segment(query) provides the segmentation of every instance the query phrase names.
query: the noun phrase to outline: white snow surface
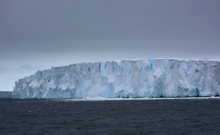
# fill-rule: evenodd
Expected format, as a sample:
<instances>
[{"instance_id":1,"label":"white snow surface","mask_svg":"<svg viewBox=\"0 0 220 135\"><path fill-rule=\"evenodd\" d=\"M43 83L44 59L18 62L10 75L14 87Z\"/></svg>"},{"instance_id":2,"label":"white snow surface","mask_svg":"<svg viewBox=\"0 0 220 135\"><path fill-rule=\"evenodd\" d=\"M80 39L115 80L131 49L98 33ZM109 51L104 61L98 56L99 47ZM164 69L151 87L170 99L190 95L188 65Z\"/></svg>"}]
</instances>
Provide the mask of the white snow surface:
<instances>
[{"instance_id":1,"label":"white snow surface","mask_svg":"<svg viewBox=\"0 0 220 135\"><path fill-rule=\"evenodd\" d=\"M15 86L13 92L13 98L18 98L22 99L31 98L61 99L66 98L77 99L116 98L158 98L162 97L164 98L187 97L207 97L218 96L220 91L220 61L202 60L167 59L144 59L140 60L123 60L89 63L91 62L74 64L68 66L58 67L53 67L49 70L39 71L35 74L15 82Z\"/></svg>"}]
</instances>

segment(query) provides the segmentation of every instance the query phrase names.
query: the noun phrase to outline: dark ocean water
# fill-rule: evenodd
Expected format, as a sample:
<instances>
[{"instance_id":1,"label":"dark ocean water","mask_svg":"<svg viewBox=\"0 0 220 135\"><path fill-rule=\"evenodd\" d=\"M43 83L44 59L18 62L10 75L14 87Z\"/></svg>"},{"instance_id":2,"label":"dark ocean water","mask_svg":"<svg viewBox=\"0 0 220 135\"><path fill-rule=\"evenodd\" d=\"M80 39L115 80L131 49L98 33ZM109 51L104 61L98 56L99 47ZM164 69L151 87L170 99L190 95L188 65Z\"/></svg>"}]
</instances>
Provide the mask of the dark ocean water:
<instances>
[{"instance_id":1,"label":"dark ocean water","mask_svg":"<svg viewBox=\"0 0 220 135\"><path fill-rule=\"evenodd\" d=\"M199 99L193 100L189 99L179 100L144 100L100 101L80 101L58 100L11 100L2 99L0 102L0 135L9 134L14 134L18 135L23 134L37 134L35 135L52 134L62 135L69 134L86 134L84 135L93 134L97 135L102 134L114 135L125 134L141 134L146 135L153 134L182 135L195 134L214 135L212 134L220 135L220 99Z\"/></svg>"}]
</instances>

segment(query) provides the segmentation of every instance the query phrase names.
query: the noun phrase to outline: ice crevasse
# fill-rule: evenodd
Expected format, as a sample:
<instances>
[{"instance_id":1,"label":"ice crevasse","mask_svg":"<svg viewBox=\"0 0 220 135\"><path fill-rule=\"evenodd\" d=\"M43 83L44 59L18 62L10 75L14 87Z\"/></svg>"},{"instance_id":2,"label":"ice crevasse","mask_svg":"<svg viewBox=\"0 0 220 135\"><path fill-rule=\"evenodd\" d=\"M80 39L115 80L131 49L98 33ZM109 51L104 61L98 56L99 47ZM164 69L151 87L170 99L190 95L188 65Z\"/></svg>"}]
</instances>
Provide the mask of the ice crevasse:
<instances>
[{"instance_id":1,"label":"ice crevasse","mask_svg":"<svg viewBox=\"0 0 220 135\"><path fill-rule=\"evenodd\" d=\"M115 61L79 63L61 67L53 67L49 70L39 71L35 74L15 82L15 86L13 92L13 98L26 99L36 98L38 99L45 98L47 99L68 98L78 99L104 97L102 98L143 98L150 97L148 98L171 97L195 97L218 96L220 92L220 61L202 60L192 60L170 59L144 59L142 60L121 60Z\"/></svg>"}]
</instances>

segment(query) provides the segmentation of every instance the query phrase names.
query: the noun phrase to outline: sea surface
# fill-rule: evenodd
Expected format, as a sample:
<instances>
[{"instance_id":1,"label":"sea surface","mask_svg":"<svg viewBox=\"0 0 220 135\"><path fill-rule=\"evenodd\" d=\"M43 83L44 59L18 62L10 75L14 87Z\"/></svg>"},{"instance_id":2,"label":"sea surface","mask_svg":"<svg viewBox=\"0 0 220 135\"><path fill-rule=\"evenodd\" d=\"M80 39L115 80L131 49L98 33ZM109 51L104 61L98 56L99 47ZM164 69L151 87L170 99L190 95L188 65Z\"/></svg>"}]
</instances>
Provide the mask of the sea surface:
<instances>
[{"instance_id":1,"label":"sea surface","mask_svg":"<svg viewBox=\"0 0 220 135\"><path fill-rule=\"evenodd\" d=\"M138 135L140 134L145 135L156 134L163 135L187 135L191 134L200 135L207 135L220 134L220 98L215 99L173 99L165 100L167 99L147 100L129 100L85 101L81 100L77 101L73 100L24 100L2 99L0 101L0 135L23 135L28 134L45 135L63 135L67 134L80 135L88 135L92 134L97 135L127 135L131 134Z\"/></svg>"}]
</instances>

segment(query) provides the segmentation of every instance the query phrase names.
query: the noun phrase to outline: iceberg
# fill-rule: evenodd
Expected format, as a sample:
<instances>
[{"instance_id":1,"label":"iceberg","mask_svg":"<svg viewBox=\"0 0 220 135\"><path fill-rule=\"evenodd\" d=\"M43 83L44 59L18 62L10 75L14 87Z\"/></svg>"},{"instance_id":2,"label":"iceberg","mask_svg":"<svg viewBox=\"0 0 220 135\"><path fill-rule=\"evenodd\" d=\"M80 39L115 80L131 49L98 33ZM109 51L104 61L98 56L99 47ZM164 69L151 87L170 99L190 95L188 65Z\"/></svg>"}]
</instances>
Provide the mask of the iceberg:
<instances>
[{"instance_id":1,"label":"iceberg","mask_svg":"<svg viewBox=\"0 0 220 135\"><path fill-rule=\"evenodd\" d=\"M53 67L49 70L39 71L35 74L15 82L15 85L12 96L16 99L66 99L64 98L73 99L100 98L158 98L162 97L164 98L187 97L207 97L218 96L220 92L220 61L202 60L167 59L143 59L141 60L121 60L115 61L79 63L61 67Z\"/></svg>"}]
</instances>

